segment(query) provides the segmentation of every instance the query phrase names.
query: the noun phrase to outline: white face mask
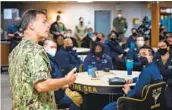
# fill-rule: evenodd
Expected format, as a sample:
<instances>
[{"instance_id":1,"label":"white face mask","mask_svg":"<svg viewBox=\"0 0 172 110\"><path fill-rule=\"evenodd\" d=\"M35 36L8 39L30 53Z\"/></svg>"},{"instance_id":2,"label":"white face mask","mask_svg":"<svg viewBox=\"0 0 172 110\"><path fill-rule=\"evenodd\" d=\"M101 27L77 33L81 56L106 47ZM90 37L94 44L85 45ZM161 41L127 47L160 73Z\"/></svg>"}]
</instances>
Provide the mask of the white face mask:
<instances>
[{"instance_id":1,"label":"white face mask","mask_svg":"<svg viewBox=\"0 0 172 110\"><path fill-rule=\"evenodd\" d=\"M56 53L57 49L55 48L44 47L45 51L49 54L54 57Z\"/></svg>"},{"instance_id":2,"label":"white face mask","mask_svg":"<svg viewBox=\"0 0 172 110\"><path fill-rule=\"evenodd\" d=\"M66 33L65 37L66 36L67 37L71 37L71 34L70 33Z\"/></svg>"},{"instance_id":3,"label":"white face mask","mask_svg":"<svg viewBox=\"0 0 172 110\"><path fill-rule=\"evenodd\" d=\"M96 41L96 37L93 36L91 37L92 41Z\"/></svg>"},{"instance_id":4,"label":"white face mask","mask_svg":"<svg viewBox=\"0 0 172 110\"><path fill-rule=\"evenodd\" d=\"M138 47L140 47L144 45L146 43L143 41L136 41L137 48Z\"/></svg>"},{"instance_id":5,"label":"white face mask","mask_svg":"<svg viewBox=\"0 0 172 110\"><path fill-rule=\"evenodd\" d=\"M120 14L116 15L120 18L122 17L122 14Z\"/></svg>"}]
</instances>

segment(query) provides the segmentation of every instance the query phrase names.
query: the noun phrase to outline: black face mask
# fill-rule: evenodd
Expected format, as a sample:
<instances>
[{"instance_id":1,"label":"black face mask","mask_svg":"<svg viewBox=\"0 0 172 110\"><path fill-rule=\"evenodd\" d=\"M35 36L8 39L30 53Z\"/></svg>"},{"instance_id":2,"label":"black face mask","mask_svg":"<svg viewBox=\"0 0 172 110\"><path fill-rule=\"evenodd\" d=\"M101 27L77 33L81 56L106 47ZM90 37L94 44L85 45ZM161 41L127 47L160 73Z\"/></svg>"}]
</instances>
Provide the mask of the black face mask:
<instances>
[{"instance_id":1,"label":"black face mask","mask_svg":"<svg viewBox=\"0 0 172 110\"><path fill-rule=\"evenodd\" d=\"M97 57L101 57L103 53L101 52L94 52L95 56Z\"/></svg>"},{"instance_id":2,"label":"black face mask","mask_svg":"<svg viewBox=\"0 0 172 110\"><path fill-rule=\"evenodd\" d=\"M83 21L80 21L80 24L83 24Z\"/></svg>"},{"instance_id":3,"label":"black face mask","mask_svg":"<svg viewBox=\"0 0 172 110\"><path fill-rule=\"evenodd\" d=\"M159 53L161 54L159 55L165 55L167 52L167 48L163 49L159 49L158 52Z\"/></svg>"},{"instance_id":4,"label":"black face mask","mask_svg":"<svg viewBox=\"0 0 172 110\"><path fill-rule=\"evenodd\" d=\"M136 36L137 34L138 33L133 33L132 36Z\"/></svg>"},{"instance_id":5,"label":"black face mask","mask_svg":"<svg viewBox=\"0 0 172 110\"><path fill-rule=\"evenodd\" d=\"M101 39L100 38L96 38L96 41L100 41Z\"/></svg>"},{"instance_id":6,"label":"black face mask","mask_svg":"<svg viewBox=\"0 0 172 110\"><path fill-rule=\"evenodd\" d=\"M72 46L68 46L64 48L68 51L71 51L73 47Z\"/></svg>"},{"instance_id":7,"label":"black face mask","mask_svg":"<svg viewBox=\"0 0 172 110\"><path fill-rule=\"evenodd\" d=\"M116 38L110 38L111 41L116 41Z\"/></svg>"},{"instance_id":8,"label":"black face mask","mask_svg":"<svg viewBox=\"0 0 172 110\"><path fill-rule=\"evenodd\" d=\"M166 36L166 32L163 32L163 35Z\"/></svg>"},{"instance_id":9,"label":"black face mask","mask_svg":"<svg viewBox=\"0 0 172 110\"><path fill-rule=\"evenodd\" d=\"M145 57L140 56L142 57L139 58L140 60L141 65L147 65L148 63L148 59Z\"/></svg>"}]
</instances>

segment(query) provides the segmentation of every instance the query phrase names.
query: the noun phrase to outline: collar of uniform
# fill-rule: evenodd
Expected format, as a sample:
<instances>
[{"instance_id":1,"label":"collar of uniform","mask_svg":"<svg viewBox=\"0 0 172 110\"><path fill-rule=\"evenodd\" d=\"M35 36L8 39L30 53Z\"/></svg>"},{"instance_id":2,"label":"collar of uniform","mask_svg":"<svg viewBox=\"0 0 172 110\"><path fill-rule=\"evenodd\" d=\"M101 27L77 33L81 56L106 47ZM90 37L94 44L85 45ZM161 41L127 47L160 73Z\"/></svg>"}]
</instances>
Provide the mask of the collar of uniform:
<instances>
[{"instance_id":1,"label":"collar of uniform","mask_svg":"<svg viewBox=\"0 0 172 110\"><path fill-rule=\"evenodd\" d=\"M29 38L23 37L22 40L30 41L31 42L35 44L37 44L35 40L34 42L34 40Z\"/></svg>"},{"instance_id":2,"label":"collar of uniform","mask_svg":"<svg viewBox=\"0 0 172 110\"><path fill-rule=\"evenodd\" d=\"M146 65L145 68L149 66L154 64L153 61L152 62Z\"/></svg>"}]
</instances>

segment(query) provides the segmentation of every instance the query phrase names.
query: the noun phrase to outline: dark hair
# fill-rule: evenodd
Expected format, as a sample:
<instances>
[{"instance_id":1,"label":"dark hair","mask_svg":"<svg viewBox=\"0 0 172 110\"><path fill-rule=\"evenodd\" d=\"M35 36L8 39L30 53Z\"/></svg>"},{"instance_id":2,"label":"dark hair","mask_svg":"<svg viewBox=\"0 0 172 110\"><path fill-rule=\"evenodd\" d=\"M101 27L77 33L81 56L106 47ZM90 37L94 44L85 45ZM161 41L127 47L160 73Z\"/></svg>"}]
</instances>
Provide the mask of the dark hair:
<instances>
[{"instance_id":1,"label":"dark hair","mask_svg":"<svg viewBox=\"0 0 172 110\"><path fill-rule=\"evenodd\" d=\"M166 35L166 40L168 38L172 38L172 32L168 32Z\"/></svg>"},{"instance_id":2,"label":"dark hair","mask_svg":"<svg viewBox=\"0 0 172 110\"><path fill-rule=\"evenodd\" d=\"M56 20L59 20L60 19L60 15L57 15Z\"/></svg>"},{"instance_id":3,"label":"dark hair","mask_svg":"<svg viewBox=\"0 0 172 110\"><path fill-rule=\"evenodd\" d=\"M103 44L99 42L95 42L91 50L92 53L94 53L96 49L97 46L100 46L102 48L102 52L104 52L104 48Z\"/></svg>"},{"instance_id":4,"label":"dark hair","mask_svg":"<svg viewBox=\"0 0 172 110\"><path fill-rule=\"evenodd\" d=\"M46 14L44 11L40 10L37 10L31 9L29 10L28 10L25 12L24 13L22 16L22 19L20 24L21 32L24 32L27 28L29 23L32 21L36 19L36 15L41 14L47 15Z\"/></svg>"},{"instance_id":5,"label":"dark hair","mask_svg":"<svg viewBox=\"0 0 172 110\"><path fill-rule=\"evenodd\" d=\"M57 34L59 35L54 35L54 39L56 39L60 36L63 37L64 40L64 35L62 34Z\"/></svg>"},{"instance_id":6,"label":"dark hair","mask_svg":"<svg viewBox=\"0 0 172 110\"><path fill-rule=\"evenodd\" d=\"M93 28L90 27L86 30L92 30L93 32Z\"/></svg>"},{"instance_id":7,"label":"dark hair","mask_svg":"<svg viewBox=\"0 0 172 110\"><path fill-rule=\"evenodd\" d=\"M118 39L119 35L116 31L111 31L111 32L108 36L109 39L111 35L114 34L115 34Z\"/></svg>"},{"instance_id":8,"label":"dark hair","mask_svg":"<svg viewBox=\"0 0 172 110\"><path fill-rule=\"evenodd\" d=\"M143 41L146 41L145 37L146 36L140 33L138 33L136 37L136 39L140 37L141 37L145 40Z\"/></svg>"},{"instance_id":9,"label":"dark hair","mask_svg":"<svg viewBox=\"0 0 172 110\"><path fill-rule=\"evenodd\" d=\"M161 32L167 28L163 26L160 28L160 32Z\"/></svg>"},{"instance_id":10,"label":"dark hair","mask_svg":"<svg viewBox=\"0 0 172 110\"><path fill-rule=\"evenodd\" d=\"M73 31L71 29L67 29L67 31Z\"/></svg>"},{"instance_id":11,"label":"dark hair","mask_svg":"<svg viewBox=\"0 0 172 110\"><path fill-rule=\"evenodd\" d=\"M93 34L97 35L98 33L97 32L93 32Z\"/></svg>"},{"instance_id":12,"label":"dark hair","mask_svg":"<svg viewBox=\"0 0 172 110\"><path fill-rule=\"evenodd\" d=\"M139 31L135 28L132 28L131 31L136 30L137 33Z\"/></svg>"},{"instance_id":13,"label":"dark hair","mask_svg":"<svg viewBox=\"0 0 172 110\"><path fill-rule=\"evenodd\" d=\"M80 17L79 20L83 19L83 17Z\"/></svg>"},{"instance_id":14,"label":"dark hair","mask_svg":"<svg viewBox=\"0 0 172 110\"><path fill-rule=\"evenodd\" d=\"M104 39L105 37L106 36L102 33L98 33L96 34L101 34Z\"/></svg>"},{"instance_id":15,"label":"dark hair","mask_svg":"<svg viewBox=\"0 0 172 110\"><path fill-rule=\"evenodd\" d=\"M158 42L163 42L168 46L166 47L170 46L168 42L166 40L162 40Z\"/></svg>"},{"instance_id":16,"label":"dark hair","mask_svg":"<svg viewBox=\"0 0 172 110\"><path fill-rule=\"evenodd\" d=\"M140 47L139 51L142 49L148 49L150 55L154 55L154 50L149 46L143 45L145 46Z\"/></svg>"}]
</instances>

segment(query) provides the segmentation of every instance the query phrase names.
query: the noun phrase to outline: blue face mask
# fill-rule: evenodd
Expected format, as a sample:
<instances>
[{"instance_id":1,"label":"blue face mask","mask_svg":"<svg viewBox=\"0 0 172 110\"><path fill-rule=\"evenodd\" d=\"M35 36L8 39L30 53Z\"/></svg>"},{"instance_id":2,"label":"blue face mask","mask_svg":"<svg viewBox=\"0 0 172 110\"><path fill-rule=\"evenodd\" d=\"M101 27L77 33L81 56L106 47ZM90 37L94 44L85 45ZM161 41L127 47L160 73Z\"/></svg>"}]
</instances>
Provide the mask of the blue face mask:
<instances>
[{"instance_id":1,"label":"blue face mask","mask_svg":"<svg viewBox=\"0 0 172 110\"><path fill-rule=\"evenodd\" d=\"M93 33L92 32L88 32L88 35L89 37L93 35Z\"/></svg>"}]
</instances>

